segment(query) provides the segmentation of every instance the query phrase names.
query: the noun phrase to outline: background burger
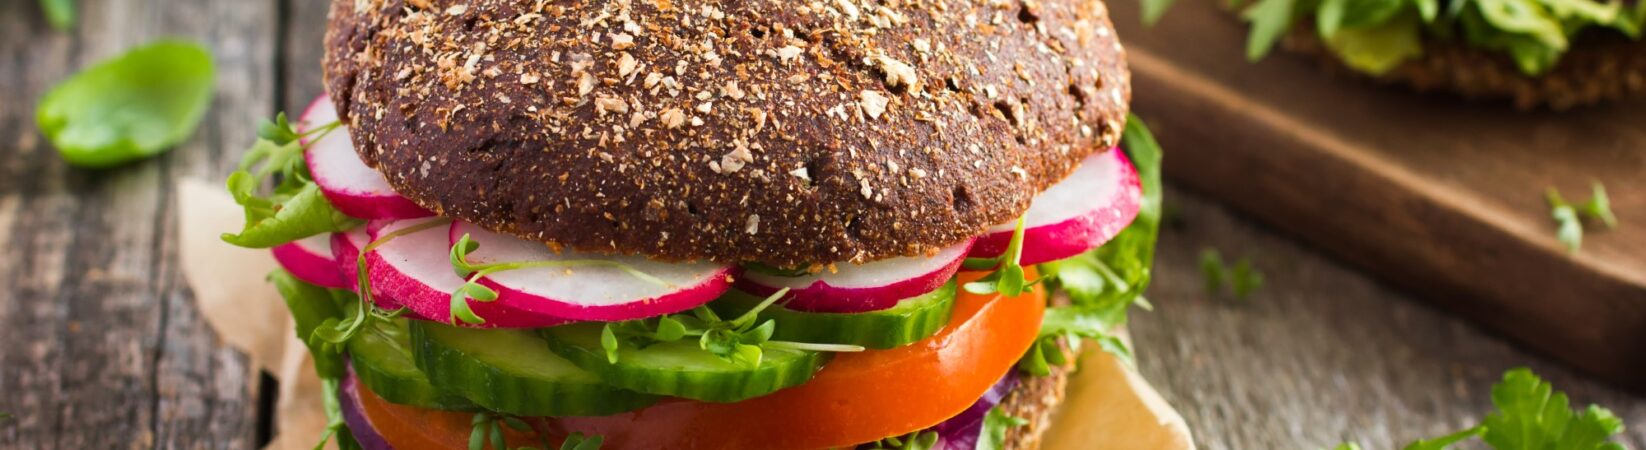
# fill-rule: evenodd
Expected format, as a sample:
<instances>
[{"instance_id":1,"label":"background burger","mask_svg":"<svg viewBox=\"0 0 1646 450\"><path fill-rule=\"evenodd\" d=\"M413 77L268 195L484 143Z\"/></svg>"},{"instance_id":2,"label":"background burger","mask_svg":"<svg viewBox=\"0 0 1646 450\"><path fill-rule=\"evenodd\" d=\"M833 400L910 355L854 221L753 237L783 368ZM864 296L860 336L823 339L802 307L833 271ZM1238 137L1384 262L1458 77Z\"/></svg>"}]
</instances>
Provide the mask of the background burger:
<instances>
[{"instance_id":1,"label":"background burger","mask_svg":"<svg viewBox=\"0 0 1646 450\"><path fill-rule=\"evenodd\" d=\"M1261 59L1278 43L1289 50L1314 55L1351 71L1385 81L1406 84L1421 90L1445 90L1471 97L1511 99L1521 109L1542 105L1559 108L1646 95L1646 43L1639 40L1646 23L1646 3L1626 1L1564 0L1258 0L1231 3L1252 26L1247 48L1249 59ZM1145 22L1157 20L1174 0L1144 0Z\"/></svg>"},{"instance_id":2,"label":"background burger","mask_svg":"<svg viewBox=\"0 0 1646 450\"><path fill-rule=\"evenodd\" d=\"M1111 333L1147 285L1160 208L1159 153L1141 123L1127 118L1130 79L1103 3L1092 1L697 2L658 0L566 2L526 1L334 1L324 62L327 92L294 122L282 116L268 125L228 186L247 213L246 229L223 238L236 245L272 249L284 268L269 277L284 296L328 390L329 438L350 449L573 448L1035 448L1073 366L1070 349L1086 342L1126 356L1125 345Z\"/></svg>"}]
</instances>

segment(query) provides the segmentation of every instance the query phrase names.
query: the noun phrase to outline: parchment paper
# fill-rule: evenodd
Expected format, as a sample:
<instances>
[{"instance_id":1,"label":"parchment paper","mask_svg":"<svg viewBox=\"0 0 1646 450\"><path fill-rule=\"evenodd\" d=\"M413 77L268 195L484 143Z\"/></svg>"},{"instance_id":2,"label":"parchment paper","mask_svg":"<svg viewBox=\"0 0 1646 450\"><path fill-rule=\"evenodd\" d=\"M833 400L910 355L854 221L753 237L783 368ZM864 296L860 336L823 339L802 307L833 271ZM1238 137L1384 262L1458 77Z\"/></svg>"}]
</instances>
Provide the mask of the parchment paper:
<instances>
[{"instance_id":1,"label":"parchment paper","mask_svg":"<svg viewBox=\"0 0 1646 450\"><path fill-rule=\"evenodd\" d=\"M238 231L244 218L222 184L190 179L179 182L178 197L182 267L202 314L226 344L245 353L256 366L272 374L279 382L274 439L264 450L311 450L326 422L321 403L320 385L305 347L295 338L292 321L273 286L267 283L264 276L278 266L267 251L243 249L221 242L220 233ZM1043 450L1192 450L1194 445L1185 422L1143 378L1095 345L1087 345L1080 371L1072 378L1065 402L1043 441Z\"/></svg>"}]
</instances>

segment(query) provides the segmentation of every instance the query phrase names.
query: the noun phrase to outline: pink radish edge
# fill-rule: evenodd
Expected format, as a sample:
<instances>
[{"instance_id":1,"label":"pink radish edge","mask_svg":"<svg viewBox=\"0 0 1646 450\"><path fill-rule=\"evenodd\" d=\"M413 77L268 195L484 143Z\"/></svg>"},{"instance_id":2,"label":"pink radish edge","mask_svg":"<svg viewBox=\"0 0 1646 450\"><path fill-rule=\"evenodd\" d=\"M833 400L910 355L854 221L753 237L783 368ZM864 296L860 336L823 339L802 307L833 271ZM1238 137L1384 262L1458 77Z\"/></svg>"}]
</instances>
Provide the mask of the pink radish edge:
<instances>
[{"instance_id":1,"label":"pink radish edge","mask_svg":"<svg viewBox=\"0 0 1646 450\"><path fill-rule=\"evenodd\" d=\"M395 192L379 172L365 165L354 148L346 126L339 126L311 145L305 153L304 158L316 183L320 186L323 194L338 210L350 216L367 219L403 219L427 217L435 215ZM326 95L320 95L305 109L297 126L299 133L306 132L313 125L328 123L339 119L335 107ZM312 144L305 139L303 145Z\"/></svg>"},{"instance_id":2,"label":"pink radish edge","mask_svg":"<svg viewBox=\"0 0 1646 450\"><path fill-rule=\"evenodd\" d=\"M487 321L483 324L471 324L451 320L451 293L464 283L450 267L446 227L436 227L401 236L379 246L367 255L367 265L374 295L389 298L427 320L455 325L488 328L539 328L568 323L568 319L543 315L508 307L499 301L487 302L469 300L469 306L474 313ZM389 232L414 225L415 219L386 224L368 225L374 240Z\"/></svg>"},{"instance_id":3,"label":"pink radish edge","mask_svg":"<svg viewBox=\"0 0 1646 450\"><path fill-rule=\"evenodd\" d=\"M334 262L326 235L318 235L273 247L271 252L278 263L296 278L311 284L328 288L347 288L350 284Z\"/></svg>"},{"instance_id":4,"label":"pink radish edge","mask_svg":"<svg viewBox=\"0 0 1646 450\"><path fill-rule=\"evenodd\" d=\"M1069 217L1050 223L1026 225L1020 264L1029 265L1069 258L1100 246L1119 234L1137 215L1141 207L1142 191L1140 180L1135 169L1118 147L1107 152L1089 157L1067 178L1043 192L1027 215L1032 216L1041 199L1067 183L1084 182L1074 177L1095 175L1104 177L1107 173L1092 174L1089 170L1100 170L1105 167L1090 168L1089 164L1116 164L1112 169L1119 172L1115 179L1118 186L1111 195L1095 199L1086 211L1074 213ZM972 257L997 257L1006 250L1010 243L1013 223L1007 223L997 227L978 239L971 253ZM1104 162L1099 158L1113 158L1113 162Z\"/></svg>"},{"instance_id":5,"label":"pink radish edge","mask_svg":"<svg viewBox=\"0 0 1646 450\"><path fill-rule=\"evenodd\" d=\"M583 321L616 321L646 318L688 310L714 300L730 288L734 266L722 266L712 272L694 278L691 285L647 298L636 299L614 304L600 305L578 304L533 293L517 285L518 278L505 282L498 281L505 275L521 274L525 271L506 272L481 278L478 282L497 291L499 295L493 303L516 311ZM447 235L453 245L466 233L482 245L471 257L496 247L499 239L518 239L511 236L501 235L455 220ZM603 255L590 254L590 258L607 258ZM532 246L544 246L540 243L531 242ZM646 283L634 279L632 283ZM543 251L549 251L545 245ZM488 247L488 239L492 246Z\"/></svg>"},{"instance_id":6,"label":"pink radish edge","mask_svg":"<svg viewBox=\"0 0 1646 450\"><path fill-rule=\"evenodd\" d=\"M346 232L332 233L331 239L332 253L334 261L347 283L346 290L358 293L358 260L360 248L370 241L366 231L362 227ZM398 310L403 306L386 295L373 295L373 303L379 308L386 310ZM419 320L429 320L415 312L409 311L402 317Z\"/></svg>"},{"instance_id":7,"label":"pink radish edge","mask_svg":"<svg viewBox=\"0 0 1646 450\"><path fill-rule=\"evenodd\" d=\"M782 300L785 307L801 311L837 313L856 313L888 309L907 299L934 291L949 281L959 269L973 243L967 242L943 251L953 253L945 262L917 275L879 286L848 287L834 286L828 283L829 273L808 275L794 278L798 280L815 279L804 287L795 287L793 282L785 283L784 277L749 273L739 279L736 285L738 289L759 296L773 295L785 284L791 287L786 300ZM898 258L842 267L839 271L856 270L882 271L885 264L927 264L930 257L915 256Z\"/></svg>"}]
</instances>

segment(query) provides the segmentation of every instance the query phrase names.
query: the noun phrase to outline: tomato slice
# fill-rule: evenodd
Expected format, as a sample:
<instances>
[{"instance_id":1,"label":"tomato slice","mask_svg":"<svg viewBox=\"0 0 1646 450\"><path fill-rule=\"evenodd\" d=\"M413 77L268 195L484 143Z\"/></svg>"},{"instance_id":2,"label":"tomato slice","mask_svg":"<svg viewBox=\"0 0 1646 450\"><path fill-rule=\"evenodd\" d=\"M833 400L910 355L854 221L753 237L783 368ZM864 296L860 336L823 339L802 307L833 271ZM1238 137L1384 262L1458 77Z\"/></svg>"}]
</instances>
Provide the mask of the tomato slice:
<instances>
[{"instance_id":1,"label":"tomato slice","mask_svg":"<svg viewBox=\"0 0 1646 450\"><path fill-rule=\"evenodd\" d=\"M605 435L610 449L680 448L725 449L811 449L849 446L930 427L962 412L1011 369L1037 336L1045 302L1043 291L1035 290L1015 298L960 292L949 326L921 342L889 350L838 355L805 384L751 400L729 404L671 401L615 416L548 419L552 431ZM983 276L979 273L962 273L961 284Z\"/></svg>"},{"instance_id":2,"label":"tomato slice","mask_svg":"<svg viewBox=\"0 0 1646 450\"><path fill-rule=\"evenodd\" d=\"M559 437L572 432L604 436L603 449L813 449L849 446L930 427L962 412L1010 370L1037 336L1045 305L1045 292L1038 287L1017 297L960 293L949 325L925 340L901 348L838 355L806 384L738 403L709 403L686 400L667 400L632 412L602 417L537 418L536 423L543 431ZM465 449L472 414L443 412L389 404L363 388L360 395L364 413L383 436L399 450ZM961 284L979 278L983 273L960 273Z\"/></svg>"}]
</instances>

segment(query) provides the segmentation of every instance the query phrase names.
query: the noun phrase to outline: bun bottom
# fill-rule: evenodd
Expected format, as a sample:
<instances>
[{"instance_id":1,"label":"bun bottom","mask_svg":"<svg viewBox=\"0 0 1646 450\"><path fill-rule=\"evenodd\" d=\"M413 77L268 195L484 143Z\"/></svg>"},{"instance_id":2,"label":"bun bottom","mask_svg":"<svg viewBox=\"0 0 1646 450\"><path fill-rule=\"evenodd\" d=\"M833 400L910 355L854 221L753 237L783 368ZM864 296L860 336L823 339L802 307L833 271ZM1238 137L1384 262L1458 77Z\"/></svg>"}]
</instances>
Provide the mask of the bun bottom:
<instances>
[{"instance_id":1,"label":"bun bottom","mask_svg":"<svg viewBox=\"0 0 1646 450\"><path fill-rule=\"evenodd\" d=\"M1384 83L1405 85L1421 92L1449 92L1466 98L1490 100L1508 100L1518 109L1527 110L1541 108L1559 110L1608 102L1646 98L1646 40L1632 40L1616 33L1599 30L1580 34L1571 40L1571 48L1549 72L1535 76L1523 74L1507 54L1477 48L1458 41L1425 40L1423 54L1380 76L1367 75L1344 66L1309 27L1300 27L1283 40L1282 47L1289 51L1317 58L1334 71L1372 79Z\"/></svg>"}]
</instances>

